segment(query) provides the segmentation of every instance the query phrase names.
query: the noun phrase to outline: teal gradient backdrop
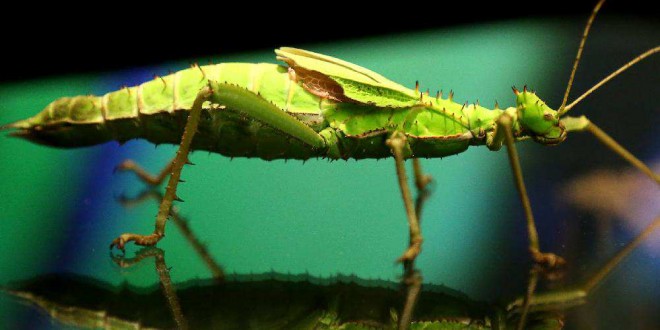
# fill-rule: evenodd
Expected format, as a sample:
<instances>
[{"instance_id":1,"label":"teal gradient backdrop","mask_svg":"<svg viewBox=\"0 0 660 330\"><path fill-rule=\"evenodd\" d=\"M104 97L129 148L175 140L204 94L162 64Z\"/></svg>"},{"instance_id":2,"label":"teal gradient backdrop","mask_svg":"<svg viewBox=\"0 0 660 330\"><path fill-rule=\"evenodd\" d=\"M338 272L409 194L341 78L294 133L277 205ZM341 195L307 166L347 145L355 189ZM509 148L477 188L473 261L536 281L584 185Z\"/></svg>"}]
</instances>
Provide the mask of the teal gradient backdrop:
<instances>
[{"instance_id":1,"label":"teal gradient backdrop","mask_svg":"<svg viewBox=\"0 0 660 330\"><path fill-rule=\"evenodd\" d=\"M177 208L227 273L249 274L273 271L327 277L340 273L356 275L361 278L397 280L401 269L394 262L408 242L407 225L392 160L333 162L322 160L268 162L256 159L230 159L197 151L190 158L197 165L184 168L178 195L186 201ZM0 209L4 220L0 222L0 284L31 278L38 274L55 271L84 274L115 285L125 282L145 287L157 282L151 262L123 271L108 258L108 243L123 231L151 233L158 204L152 201L125 209L116 202L118 195L136 196L145 188L132 174L113 174L113 168L125 158L132 158L153 172L159 171L174 154L175 146L153 146L142 141L131 141L120 147L114 142L100 146L73 150L52 149L4 137L0 139ZM477 101L490 108L496 99L502 107L514 105L510 86L529 84L553 107L560 102L579 32L579 24L554 21L520 21L325 44L295 45L362 65L408 86L419 80L423 88L453 90L457 101ZM417 263L427 283L444 284L477 299L490 300L524 287L526 257L523 216L511 178L506 154L477 147L457 156L423 162L424 169L436 179L436 188L423 213L424 250ZM0 124L30 116L58 97L82 94L100 94L187 66L187 62L167 64L123 72L52 78L0 86ZM547 198L559 184L540 172L567 180L572 174L570 154L529 144L521 145L522 161L547 250L566 252L560 232L566 221L564 209L550 205ZM211 275L176 228L169 224L166 238L157 245L166 251L174 283ZM2 297L0 301L0 319L6 324L22 324L30 311ZM215 62L275 62L272 49L260 52L216 57ZM659 147L652 143L633 150L650 160ZM577 77L592 82L611 71L622 59L588 77ZM621 58L626 59L649 46L642 41L634 48ZM548 155L568 158L561 167L548 160ZM607 61L594 55L584 61ZM520 265L513 270L504 266L513 262ZM132 245L127 252L129 256L137 249Z\"/></svg>"}]
</instances>

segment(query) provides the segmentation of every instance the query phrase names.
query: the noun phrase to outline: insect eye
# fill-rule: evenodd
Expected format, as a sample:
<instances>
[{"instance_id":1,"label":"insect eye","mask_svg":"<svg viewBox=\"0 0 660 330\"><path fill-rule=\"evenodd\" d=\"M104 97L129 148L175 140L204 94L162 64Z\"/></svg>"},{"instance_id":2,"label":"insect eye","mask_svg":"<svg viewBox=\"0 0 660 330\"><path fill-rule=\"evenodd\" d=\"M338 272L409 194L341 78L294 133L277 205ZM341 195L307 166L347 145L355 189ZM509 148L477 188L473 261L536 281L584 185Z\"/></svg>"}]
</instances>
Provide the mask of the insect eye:
<instances>
[{"instance_id":1,"label":"insect eye","mask_svg":"<svg viewBox=\"0 0 660 330\"><path fill-rule=\"evenodd\" d=\"M544 112L543 116L544 120L548 120L549 121L554 119L554 117L552 113L548 112Z\"/></svg>"}]
</instances>

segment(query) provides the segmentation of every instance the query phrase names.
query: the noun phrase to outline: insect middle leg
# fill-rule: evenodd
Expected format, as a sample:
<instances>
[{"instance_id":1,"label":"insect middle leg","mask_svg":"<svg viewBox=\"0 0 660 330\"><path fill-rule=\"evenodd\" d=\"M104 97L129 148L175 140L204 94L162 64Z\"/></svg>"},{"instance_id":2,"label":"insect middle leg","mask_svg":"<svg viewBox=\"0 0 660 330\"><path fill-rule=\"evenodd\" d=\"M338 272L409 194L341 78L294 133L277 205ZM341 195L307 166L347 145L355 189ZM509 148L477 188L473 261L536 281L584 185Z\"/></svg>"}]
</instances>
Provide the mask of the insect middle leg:
<instances>
[{"instance_id":1,"label":"insect middle leg","mask_svg":"<svg viewBox=\"0 0 660 330\"><path fill-rule=\"evenodd\" d=\"M177 199L176 192L183 166L188 162L188 155L192 141L198 125L203 103L208 100L212 93L210 87L204 87L198 94L194 102L187 120L180 146L172 163L171 168L171 175L169 179L165 194L161 202L156 220L155 230L152 234L144 235L129 233L125 233L116 238L110 245L111 250L115 246L122 250L127 242L134 241L137 245L150 246L155 245L164 235L165 225L170 213L173 201Z\"/></svg>"},{"instance_id":2,"label":"insect middle leg","mask_svg":"<svg viewBox=\"0 0 660 330\"><path fill-rule=\"evenodd\" d=\"M421 245L423 241L419 224L417 213L412 199L412 195L408 184L405 166L404 151L407 144L405 135L400 132L394 132L386 142L387 145L391 150L395 158L395 162L398 181L405 207L409 225L410 236L409 247L397 261L409 263L413 262L417 256L421 251Z\"/></svg>"}]
</instances>

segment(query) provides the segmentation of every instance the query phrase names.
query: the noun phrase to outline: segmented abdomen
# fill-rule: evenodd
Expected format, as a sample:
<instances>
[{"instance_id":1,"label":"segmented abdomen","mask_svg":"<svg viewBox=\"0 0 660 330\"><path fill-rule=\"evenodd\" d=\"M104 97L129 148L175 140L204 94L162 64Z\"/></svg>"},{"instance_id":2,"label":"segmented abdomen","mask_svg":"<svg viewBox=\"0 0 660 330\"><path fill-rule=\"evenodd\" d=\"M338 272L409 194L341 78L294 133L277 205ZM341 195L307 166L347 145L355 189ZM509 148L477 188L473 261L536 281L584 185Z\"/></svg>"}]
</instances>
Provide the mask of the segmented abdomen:
<instances>
[{"instance_id":1,"label":"segmented abdomen","mask_svg":"<svg viewBox=\"0 0 660 330\"><path fill-rule=\"evenodd\" d=\"M29 128L27 138L46 144L63 147L75 147L96 144L111 140L125 141L135 138L144 138L155 143L179 143L188 112L199 90L208 84L209 80L238 85L268 100L284 111L289 112L318 131L324 127L319 107L319 98L306 91L290 79L285 67L272 64L224 63L220 64L190 68L131 87L108 93L102 96L81 96L57 99L39 114L25 121L13 124L18 128ZM242 115L238 109L228 109L207 104L202 115L197 135L193 141L192 148L211 151L234 157L289 158L308 158L318 156L310 148L282 133Z\"/></svg>"}]
</instances>

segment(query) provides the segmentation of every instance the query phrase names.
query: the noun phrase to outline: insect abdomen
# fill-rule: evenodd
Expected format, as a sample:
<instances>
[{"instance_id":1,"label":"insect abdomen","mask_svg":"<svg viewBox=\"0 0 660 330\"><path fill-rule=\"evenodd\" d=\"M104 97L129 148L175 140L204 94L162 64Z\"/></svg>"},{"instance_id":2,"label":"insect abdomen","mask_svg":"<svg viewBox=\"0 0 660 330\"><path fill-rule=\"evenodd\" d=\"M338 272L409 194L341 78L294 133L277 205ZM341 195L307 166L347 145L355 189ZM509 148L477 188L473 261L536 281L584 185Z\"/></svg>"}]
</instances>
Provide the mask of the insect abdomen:
<instances>
[{"instance_id":1,"label":"insect abdomen","mask_svg":"<svg viewBox=\"0 0 660 330\"><path fill-rule=\"evenodd\" d=\"M318 109L318 99L290 80L286 68L271 64L225 63L187 69L164 77L159 77L135 87L125 88L99 96L79 96L58 99L50 104L40 113L29 119L12 124L7 127L23 129L14 134L42 144L61 147L77 147L97 144L112 140L123 142L135 138L144 138L155 143L178 143L190 108L199 90L211 80L236 85L244 88L264 98L283 110L293 114L317 129L322 129L322 118ZM199 128L192 147L237 157L286 158L308 158L318 155L310 153L310 149L291 141L288 136L242 115L239 109L230 109L214 106L205 105Z\"/></svg>"}]
</instances>

